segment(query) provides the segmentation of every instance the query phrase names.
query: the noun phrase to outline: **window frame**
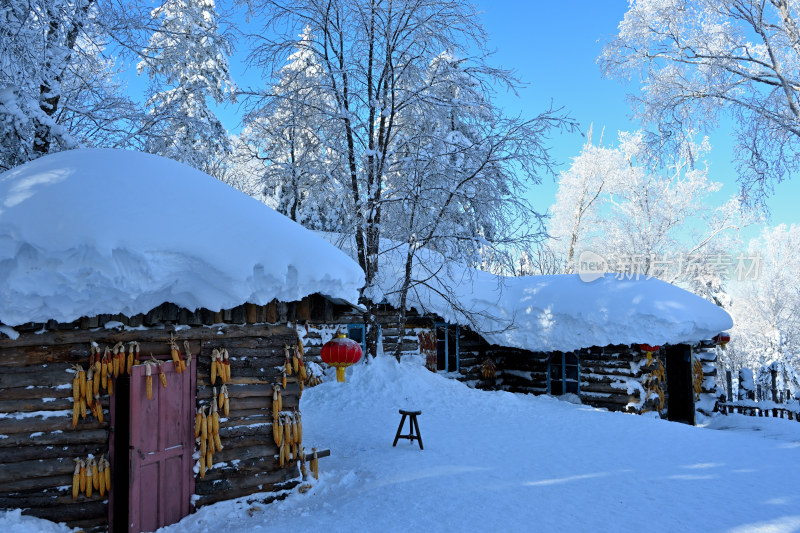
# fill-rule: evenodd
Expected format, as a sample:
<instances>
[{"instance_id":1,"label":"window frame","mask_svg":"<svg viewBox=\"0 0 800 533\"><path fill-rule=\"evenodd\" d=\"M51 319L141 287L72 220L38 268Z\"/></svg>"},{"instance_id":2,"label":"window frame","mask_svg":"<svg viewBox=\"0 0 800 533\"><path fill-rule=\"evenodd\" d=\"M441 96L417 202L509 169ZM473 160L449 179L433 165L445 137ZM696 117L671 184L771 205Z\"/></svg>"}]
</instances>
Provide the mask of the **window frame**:
<instances>
[{"instance_id":1,"label":"window frame","mask_svg":"<svg viewBox=\"0 0 800 533\"><path fill-rule=\"evenodd\" d=\"M444 329L444 341L445 345L444 349L445 353L445 368L441 371L446 372L460 372L460 347L459 338L460 332L459 325L446 322L434 322L434 333L436 334L437 350L438 352L438 341L439 343L438 332L440 327ZM453 332L455 340L455 369L449 369L449 331Z\"/></svg>"},{"instance_id":2,"label":"window frame","mask_svg":"<svg viewBox=\"0 0 800 533\"><path fill-rule=\"evenodd\" d=\"M581 379L581 361L579 352L554 352L549 355L547 361L547 369L546 373L547 377L547 394L552 396L551 373L552 375L551 367L554 363L553 358L557 357L561 360L556 364L559 364L561 368L561 375L560 380L562 393L561 396L567 394L566 389L567 378L566 375L566 355L571 354L576 358L577 375L575 381L577 385L577 392L571 393L580 396L581 391L580 387Z\"/></svg>"}]
</instances>

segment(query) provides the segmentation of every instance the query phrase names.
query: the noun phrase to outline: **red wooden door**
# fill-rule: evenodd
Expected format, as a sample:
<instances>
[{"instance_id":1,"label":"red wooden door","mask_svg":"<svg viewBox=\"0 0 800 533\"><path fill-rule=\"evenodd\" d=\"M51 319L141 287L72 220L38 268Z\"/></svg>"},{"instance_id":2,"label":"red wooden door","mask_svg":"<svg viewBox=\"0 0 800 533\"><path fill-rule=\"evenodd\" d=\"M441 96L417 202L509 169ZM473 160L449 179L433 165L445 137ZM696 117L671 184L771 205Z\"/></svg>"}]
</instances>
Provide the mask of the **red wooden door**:
<instances>
[{"instance_id":1,"label":"red wooden door","mask_svg":"<svg viewBox=\"0 0 800 533\"><path fill-rule=\"evenodd\" d=\"M152 531L178 521L189 513L191 496L194 491L193 457L194 441L195 386L196 374L193 364L179 375L171 361L162 365L167 378L167 388L161 386L157 371L154 367L151 400L146 399L145 365L134 366L130 382L130 431L129 532Z\"/></svg>"}]
</instances>

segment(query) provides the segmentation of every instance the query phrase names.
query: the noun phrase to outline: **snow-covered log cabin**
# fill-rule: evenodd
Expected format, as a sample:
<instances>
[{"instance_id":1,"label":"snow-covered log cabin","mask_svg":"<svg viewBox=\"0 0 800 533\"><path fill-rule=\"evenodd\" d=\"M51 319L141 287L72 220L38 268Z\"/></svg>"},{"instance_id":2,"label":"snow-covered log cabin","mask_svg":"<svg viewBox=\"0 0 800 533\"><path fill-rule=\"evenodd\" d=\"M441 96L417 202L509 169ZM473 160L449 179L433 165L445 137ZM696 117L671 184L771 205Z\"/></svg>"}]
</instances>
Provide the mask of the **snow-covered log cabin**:
<instances>
[{"instance_id":1,"label":"snow-covered log cabin","mask_svg":"<svg viewBox=\"0 0 800 533\"><path fill-rule=\"evenodd\" d=\"M301 422L298 406L302 390L295 373L282 383L286 353L298 346L297 328L288 324L326 321L356 299L364 278L357 264L333 246L270 209L209 176L178 163L150 155L124 150L73 150L46 156L0 175L0 508L22 508L26 513L92 531L150 531L176 521L197 506L258 492L278 494L299 482L297 458L302 454L302 443L276 445L274 387L282 393L278 423ZM228 354L219 364L212 369L212 354ZM90 369L102 377L82 384Z\"/></svg>"},{"instance_id":2,"label":"snow-covered log cabin","mask_svg":"<svg viewBox=\"0 0 800 533\"><path fill-rule=\"evenodd\" d=\"M505 277L448 263L433 252L421 257L412 277L421 281L408 292L409 321L403 333L397 330L398 289L404 262L404 247L392 243L381 257L381 303L377 317L381 327L384 351L391 354L399 341L404 353L425 355L429 368L445 372L476 387L537 394L571 394L587 404L612 410L639 413L653 412L670 420L695 423L695 412L711 413L715 403L716 346L712 339L732 326L731 317L721 308L685 290L653 278L607 275L584 279L577 275ZM361 339L364 325L358 323L359 317L351 314L339 317L337 322L352 320L346 327ZM347 241L330 235L325 237L350 253ZM331 333L318 326L325 336Z\"/></svg>"}]
</instances>

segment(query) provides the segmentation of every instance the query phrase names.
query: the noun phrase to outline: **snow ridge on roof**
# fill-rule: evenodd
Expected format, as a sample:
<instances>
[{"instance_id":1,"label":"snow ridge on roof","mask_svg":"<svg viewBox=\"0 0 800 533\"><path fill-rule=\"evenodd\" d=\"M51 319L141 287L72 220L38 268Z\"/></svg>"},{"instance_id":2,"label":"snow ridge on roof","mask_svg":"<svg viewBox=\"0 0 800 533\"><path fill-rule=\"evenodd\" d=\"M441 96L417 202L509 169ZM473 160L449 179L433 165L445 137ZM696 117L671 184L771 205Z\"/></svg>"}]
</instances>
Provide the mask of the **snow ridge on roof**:
<instances>
[{"instance_id":1,"label":"snow ridge on roof","mask_svg":"<svg viewBox=\"0 0 800 533\"><path fill-rule=\"evenodd\" d=\"M478 316L476 331L492 344L536 351L568 351L595 346L624 345L643 343L654 345L693 343L712 338L733 325L730 315L721 308L686 290L654 278L617 279L612 273L586 283L577 275L506 277L448 262L438 253L421 250L414 267L413 278L426 280L430 286L417 285L408 293L407 308L435 314L452 323L470 325L471 321L450 302L455 301L463 309ZM383 240L378 278L379 289L372 294L373 301L384 301L397 306L407 246ZM331 234L323 235L347 251L353 248L351 242ZM437 278L430 279L432 273L438 271ZM441 296L450 292L448 299Z\"/></svg>"},{"instance_id":2,"label":"snow ridge on roof","mask_svg":"<svg viewBox=\"0 0 800 533\"><path fill-rule=\"evenodd\" d=\"M246 303L265 304L272 300L293 301L317 292L355 303L364 275L356 263L329 243L256 200L195 169L155 155L113 149L80 149L49 155L0 174L0 322L10 325L54 319L63 322L104 313L133 315L146 312L166 301L190 309L205 307L214 310L230 308Z\"/></svg>"}]
</instances>

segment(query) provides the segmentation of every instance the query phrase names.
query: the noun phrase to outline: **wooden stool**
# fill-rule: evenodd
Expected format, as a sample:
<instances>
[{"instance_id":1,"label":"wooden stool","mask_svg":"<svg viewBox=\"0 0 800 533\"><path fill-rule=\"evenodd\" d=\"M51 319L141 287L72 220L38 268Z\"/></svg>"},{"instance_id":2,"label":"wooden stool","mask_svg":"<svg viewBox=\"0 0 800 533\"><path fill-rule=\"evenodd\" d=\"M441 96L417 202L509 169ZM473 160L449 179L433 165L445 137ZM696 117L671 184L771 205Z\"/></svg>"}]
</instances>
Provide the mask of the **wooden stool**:
<instances>
[{"instance_id":1,"label":"wooden stool","mask_svg":"<svg viewBox=\"0 0 800 533\"><path fill-rule=\"evenodd\" d=\"M418 423L417 416L421 414L421 411L409 411L400 409L399 412L402 416L393 444L393 447L397 445L398 439L403 438L408 439L411 441L418 440L419 446L422 451L423 445L420 431ZM407 435L400 435L407 416L409 416L410 433Z\"/></svg>"}]
</instances>

